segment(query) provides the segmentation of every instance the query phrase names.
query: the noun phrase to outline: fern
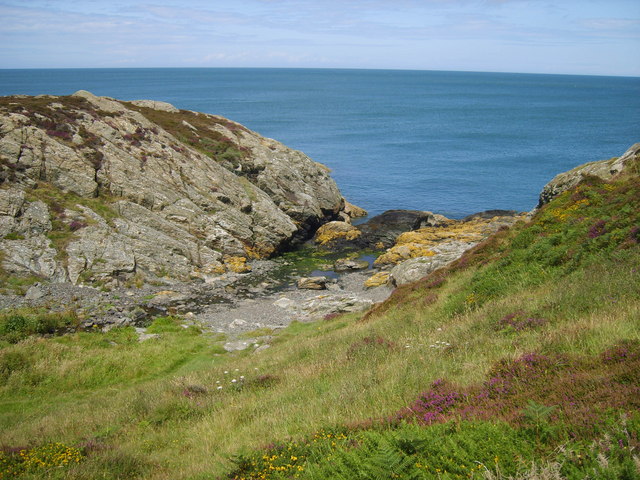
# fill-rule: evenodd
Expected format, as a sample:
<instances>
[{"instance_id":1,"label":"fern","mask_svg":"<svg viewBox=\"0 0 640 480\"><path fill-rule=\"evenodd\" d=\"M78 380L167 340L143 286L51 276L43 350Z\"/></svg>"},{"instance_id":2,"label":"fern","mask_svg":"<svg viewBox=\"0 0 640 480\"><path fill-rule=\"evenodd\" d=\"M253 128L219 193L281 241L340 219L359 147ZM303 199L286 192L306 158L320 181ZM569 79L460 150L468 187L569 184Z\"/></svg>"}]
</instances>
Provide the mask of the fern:
<instances>
[{"instance_id":1,"label":"fern","mask_svg":"<svg viewBox=\"0 0 640 480\"><path fill-rule=\"evenodd\" d=\"M535 402L530 399L526 408L524 409L523 414L525 417L537 426L541 425L547 422L550 415L556 408L556 406L546 406Z\"/></svg>"},{"instance_id":2,"label":"fern","mask_svg":"<svg viewBox=\"0 0 640 480\"><path fill-rule=\"evenodd\" d=\"M410 446L411 441L407 439L400 440L390 433L367 432L362 437L359 445L355 448L338 450L330 457L329 461L313 467L307 472L310 479L363 480L387 480L391 479L416 480L423 478L420 471L415 467L416 459L412 454L405 453L405 449L410 450L415 448Z\"/></svg>"}]
</instances>

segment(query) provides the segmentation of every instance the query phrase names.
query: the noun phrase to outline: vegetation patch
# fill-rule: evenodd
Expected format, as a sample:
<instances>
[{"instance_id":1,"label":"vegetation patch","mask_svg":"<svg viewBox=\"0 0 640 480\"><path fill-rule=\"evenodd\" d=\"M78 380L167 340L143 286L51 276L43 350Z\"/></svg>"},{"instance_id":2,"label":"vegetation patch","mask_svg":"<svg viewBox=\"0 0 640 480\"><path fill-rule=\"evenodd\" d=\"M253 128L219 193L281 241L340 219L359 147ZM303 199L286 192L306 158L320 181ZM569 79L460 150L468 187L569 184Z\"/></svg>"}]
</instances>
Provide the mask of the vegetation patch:
<instances>
[{"instance_id":1,"label":"vegetation patch","mask_svg":"<svg viewBox=\"0 0 640 480\"><path fill-rule=\"evenodd\" d=\"M0 478L11 478L19 476L23 474L44 474L48 471L79 463L83 460L83 455L80 449L60 443L50 443L38 447L26 448L9 448L7 447L0 449Z\"/></svg>"},{"instance_id":2,"label":"vegetation patch","mask_svg":"<svg viewBox=\"0 0 640 480\"><path fill-rule=\"evenodd\" d=\"M560 478L583 478L597 471L597 478L637 478L640 472L636 463L640 440L639 392L640 346L637 342L621 343L594 357L549 356L532 354L496 364L485 382L464 388L457 387L438 379L418 400L395 416L367 425L319 431L306 439L268 446L263 450L238 455L233 461L235 466L228 475L228 479L343 478L373 479L384 478L418 479L467 478L512 478L535 469L535 462L547 465L548 470L556 469ZM377 338L361 344L384 345L384 341Z\"/></svg>"},{"instance_id":3,"label":"vegetation patch","mask_svg":"<svg viewBox=\"0 0 640 480\"><path fill-rule=\"evenodd\" d=\"M65 312L59 313L49 312L42 310L28 310L26 309L0 314L0 342L16 343L32 335L53 335L67 332L71 329L75 329L79 323L79 319L74 312Z\"/></svg>"},{"instance_id":4,"label":"vegetation patch","mask_svg":"<svg viewBox=\"0 0 640 480\"><path fill-rule=\"evenodd\" d=\"M260 172L246 168L245 160L250 152L244 147L239 146L236 141L215 130L215 125L220 125L232 133L247 131L240 125L219 117L182 110L178 113L158 110L151 108L139 106L129 102L122 102L129 109L140 112L150 121L158 125L185 144L219 162L239 175L251 176Z\"/></svg>"}]
</instances>

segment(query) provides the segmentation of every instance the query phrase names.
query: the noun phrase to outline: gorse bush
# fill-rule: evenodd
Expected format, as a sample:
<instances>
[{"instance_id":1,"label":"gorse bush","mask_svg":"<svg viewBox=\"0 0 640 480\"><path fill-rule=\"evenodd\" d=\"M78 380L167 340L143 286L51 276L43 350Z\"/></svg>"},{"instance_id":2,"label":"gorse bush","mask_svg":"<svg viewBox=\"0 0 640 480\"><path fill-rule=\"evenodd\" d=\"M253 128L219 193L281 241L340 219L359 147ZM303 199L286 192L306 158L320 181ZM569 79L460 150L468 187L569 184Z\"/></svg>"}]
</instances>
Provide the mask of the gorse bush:
<instances>
[{"instance_id":1,"label":"gorse bush","mask_svg":"<svg viewBox=\"0 0 640 480\"><path fill-rule=\"evenodd\" d=\"M0 451L0 478L11 478L31 473L40 475L45 471L70 465L80 463L83 458L82 452L77 448L60 443L50 443L38 447L10 449L6 448Z\"/></svg>"}]
</instances>

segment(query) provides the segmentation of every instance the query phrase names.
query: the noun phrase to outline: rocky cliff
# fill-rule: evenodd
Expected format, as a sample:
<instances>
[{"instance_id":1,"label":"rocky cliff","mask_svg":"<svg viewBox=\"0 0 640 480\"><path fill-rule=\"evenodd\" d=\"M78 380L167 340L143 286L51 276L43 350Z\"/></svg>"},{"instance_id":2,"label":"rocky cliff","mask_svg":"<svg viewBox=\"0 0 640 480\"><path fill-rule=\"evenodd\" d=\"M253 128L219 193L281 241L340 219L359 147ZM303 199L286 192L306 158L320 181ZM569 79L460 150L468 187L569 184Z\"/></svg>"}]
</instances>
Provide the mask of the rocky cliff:
<instances>
[{"instance_id":1,"label":"rocky cliff","mask_svg":"<svg viewBox=\"0 0 640 480\"><path fill-rule=\"evenodd\" d=\"M541 207L562 193L576 186L584 178L590 176L600 177L603 180L609 180L630 166L635 165L640 157L640 143L635 143L620 157L616 157L606 160L595 161L580 165L566 172L563 172L557 175L548 183L543 188L540 194L537 208Z\"/></svg>"},{"instance_id":2,"label":"rocky cliff","mask_svg":"<svg viewBox=\"0 0 640 480\"><path fill-rule=\"evenodd\" d=\"M268 257L309 236L324 222L344 216L344 201L327 168L302 154L222 117L178 109L163 102L145 101L123 102L81 91L70 96L0 97L0 251L4 275L29 275L55 281L70 281L74 283L136 281L165 277L183 279L215 276L229 269L243 270L245 257Z\"/></svg>"}]
</instances>

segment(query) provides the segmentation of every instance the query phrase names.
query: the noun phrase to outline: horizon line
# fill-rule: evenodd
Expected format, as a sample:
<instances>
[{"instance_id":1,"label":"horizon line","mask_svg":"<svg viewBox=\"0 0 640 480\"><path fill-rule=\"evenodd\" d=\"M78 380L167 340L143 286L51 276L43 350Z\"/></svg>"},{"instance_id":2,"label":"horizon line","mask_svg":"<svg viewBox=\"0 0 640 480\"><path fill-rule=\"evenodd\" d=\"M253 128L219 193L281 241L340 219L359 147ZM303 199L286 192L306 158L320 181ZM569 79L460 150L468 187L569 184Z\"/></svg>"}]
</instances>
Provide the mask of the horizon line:
<instances>
[{"instance_id":1,"label":"horizon line","mask_svg":"<svg viewBox=\"0 0 640 480\"><path fill-rule=\"evenodd\" d=\"M134 67L128 66L114 66L112 67L5 67L0 67L0 71L23 70L158 70L162 69L167 70L185 70L189 69L198 70L210 70L214 69L225 70L348 70L371 71L389 71L422 72L463 73L498 74L529 75L547 75L570 76L601 77L632 78L640 78L640 75L628 75L622 74L618 75L610 74L566 73L530 72L520 72L497 70L493 71L489 70L469 70L429 69L407 68L386 68L380 67L376 68L366 67L270 67L258 66L254 67L246 66L241 67L235 66L231 67L213 66L184 66L180 67L176 66Z\"/></svg>"}]
</instances>

